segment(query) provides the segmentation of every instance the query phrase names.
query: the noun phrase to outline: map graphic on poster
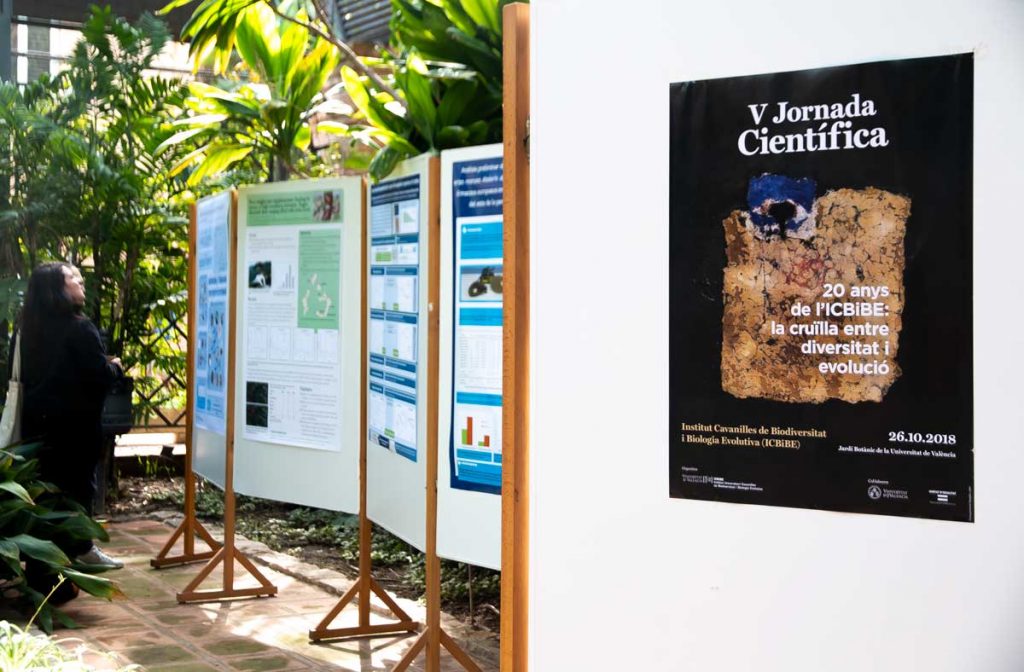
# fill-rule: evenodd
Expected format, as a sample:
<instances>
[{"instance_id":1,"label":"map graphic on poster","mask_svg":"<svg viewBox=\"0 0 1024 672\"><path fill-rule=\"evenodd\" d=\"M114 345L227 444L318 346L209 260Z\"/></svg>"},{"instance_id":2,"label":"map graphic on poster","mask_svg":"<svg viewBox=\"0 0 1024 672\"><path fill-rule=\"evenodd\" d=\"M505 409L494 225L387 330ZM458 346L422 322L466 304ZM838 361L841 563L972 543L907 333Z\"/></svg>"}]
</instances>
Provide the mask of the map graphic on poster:
<instances>
[{"instance_id":1,"label":"map graphic on poster","mask_svg":"<svg viewBox=\"0 0 1024 672\"><path fill-rule=\"evenodd\" d=\"M339 268L341 238L334 230L304 230L299 233L299 275L301 282L298 318L298 326L303 329L324 329L337 330L339 326L338 308Z\"/></svg>"},{"instance_id":2,"label":"map graphic on poster","mask_svg":"<svg viewBox=\"0 0 1024 672\"><path fill-rule=\"evenodd\" d=\"M487 158L453 163L453 221L455 246L454 265L454 320L452 433L449 448L451 487L497 494L501 491L502 444L501 437L502 381L503 230L502 211L503 167L501 158Z\"/></svg>"},{"instance_id":3,"label":"map graphic on poster","mask_svg":"<svg viewBox=\"0 0 1024 672\"><path fill-rule=\"evenodd\" d=\"M964 521L974 521L971 287L973 59L967 54L674 84L671 88L670 299L670 495L674 497Z\"/></svg>"},{"instance_id":4,"label":"map graphic on poster","mask_svg":"<svg viewBox=\"0 0 1024 672\"><path fill-rule=\"evenodd\" d=\"M196 204L196 270L195 285L198 295L196 300L197 318L195 327L196 349L194 379L194 420L196 426L221 434L225 434L226 345L229 256L228 234L231 203L230 193L226 192L217 196L201 200Z\"/></svg>"},{"instance_id":5,"label":"map graphic on poster","mask_svg":"<svg viewBox=\"0 0 1024 672\"><path fill-rule=\"evenodd\" d=\"M369 358L368 429L370 441L415 462L418 456L419 414L417 403L420 269L419 265L420 177L414 176L390 180L371 186L370 203L371 263L369 269L369 318L368 322Z\"/></svg>"},{"instance_id":6,"label":"map graphic on poster","mask_svg":"<svg viewBox=\"0 0 1024 672\"><path fill-rule=\"evenodd\" d=\"M341 191L312 191L302 192L251 194L246 203L245 265L247 281L242 293L245 307L243 331L246 346L244 363L245 439L332 451L340 450L341 376L338 360L341 260Z\"/></svg>"}]
</instances>

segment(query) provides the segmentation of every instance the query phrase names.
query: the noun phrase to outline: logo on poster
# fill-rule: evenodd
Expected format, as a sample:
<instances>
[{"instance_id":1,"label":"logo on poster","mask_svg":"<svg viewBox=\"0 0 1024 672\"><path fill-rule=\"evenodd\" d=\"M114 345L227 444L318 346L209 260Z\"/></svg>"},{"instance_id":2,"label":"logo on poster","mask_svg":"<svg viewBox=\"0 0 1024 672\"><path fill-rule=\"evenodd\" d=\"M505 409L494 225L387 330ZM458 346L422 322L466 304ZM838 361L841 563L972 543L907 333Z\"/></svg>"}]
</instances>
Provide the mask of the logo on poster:
<instances>
[{"instance_id":1,"label":"logo on poster","mask_svg":"<svg viewBox=\"0 0 1024 672\"><path fill-rule=\"evenodd\" d=\"M882 496L882 490L879 486L875 485L871 485L868 489L868 496L873 500L879 500Z\"/></svg>"}]
</instances>

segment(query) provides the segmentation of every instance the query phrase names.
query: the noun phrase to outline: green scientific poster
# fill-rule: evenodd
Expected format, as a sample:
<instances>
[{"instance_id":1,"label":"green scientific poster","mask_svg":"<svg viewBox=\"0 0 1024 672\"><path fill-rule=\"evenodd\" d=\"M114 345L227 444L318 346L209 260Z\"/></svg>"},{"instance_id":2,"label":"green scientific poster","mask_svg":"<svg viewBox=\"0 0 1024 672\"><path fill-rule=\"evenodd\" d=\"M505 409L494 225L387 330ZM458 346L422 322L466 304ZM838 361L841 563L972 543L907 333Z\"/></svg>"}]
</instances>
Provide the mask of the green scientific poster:
<instances>
[{"instance_id":1,"label":"green scientific poster","mask_svg":"<svg viewBox=\"0 0 1024 672\"><path fill-rule=\"evenodd\" d=\"M325 450L340 450L341 437L341 372L338 366L342 244L341 191L334 189L313 189L314 182L252 188L244 195L240 235L244 256L243 311L242 329L245 340L243 387L245 415L244 435L245 439Z\"/></svg>"}]
</instances>

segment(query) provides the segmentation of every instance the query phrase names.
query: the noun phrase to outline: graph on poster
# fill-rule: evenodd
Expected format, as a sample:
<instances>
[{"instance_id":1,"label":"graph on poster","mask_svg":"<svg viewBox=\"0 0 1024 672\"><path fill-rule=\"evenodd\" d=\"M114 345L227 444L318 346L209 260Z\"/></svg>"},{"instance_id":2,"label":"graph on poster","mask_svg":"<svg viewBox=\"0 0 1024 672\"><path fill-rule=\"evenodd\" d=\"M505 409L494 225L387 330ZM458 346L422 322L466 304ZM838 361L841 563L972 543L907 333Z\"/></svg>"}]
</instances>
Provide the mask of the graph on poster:
<instances>
[{"instance_id":1,"label":"graph on poster","mask_svg":"<svg viewBox=\"0 0 1024 672\"><path fill-rule=\"evenodd\" d=\"M245 414L244 437L251 440L335 451L340 448L341 383L339 370L334 365L338 356L342 245L341 193L333 190L311 190L299 192L253 193L245 200L247 229L244 236L245 284L241 293L246 307L242 326L246 341L243 369Z\"/></svg>"},{"instance_id":2,"label":"graph on poster","mask_svg":"<svg viewBox=\"0 0 1024 672\"><path fill-rule=\"evenodd\" d=\"M459 407L457 414L459 433L459 453L476 449L488 449L494 446L500 445L500 418L492 407L474 406L464 404ZM492 461L492 456L488 453L486 461Z\"/></svg>"}]
</instances>

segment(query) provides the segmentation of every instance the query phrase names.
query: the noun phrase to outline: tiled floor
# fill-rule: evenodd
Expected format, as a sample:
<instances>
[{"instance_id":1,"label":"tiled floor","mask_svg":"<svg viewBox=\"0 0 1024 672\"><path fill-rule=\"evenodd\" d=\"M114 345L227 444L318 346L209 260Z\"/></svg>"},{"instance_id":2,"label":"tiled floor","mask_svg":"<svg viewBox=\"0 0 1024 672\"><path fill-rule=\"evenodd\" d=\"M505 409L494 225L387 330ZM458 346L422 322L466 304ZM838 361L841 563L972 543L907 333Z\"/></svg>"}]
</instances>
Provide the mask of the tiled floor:
<instances>
[{"instance_id":1,"label":"tiled floor","mask_svg":"<svg viewBox=\"0 0 1024 672\"><path fill-rule=\"evenodd\" d=\"M61 631L57 635L81 638L89 647L115 654L114 659L104 663L110 670L130 661L150 672L177 672L291 670L323 670L382 671L391 669L414 640L412 636L391 636L368 640L309 644L307 634L333 606L349 581L339 574L300 563L289 556L269 551L265 546L239 539L238 547L278 589L277 597L180 605L175 596L201 571L202 563L159 570L150 569L149 562L173 531L168 525L151 519L111 523L111 542L102 546L112 555L126 561L126 568L108 574L124 591L126 598L108 602L84 595L63 607L82 627L79 631ZM442 625L485 670L497 671L498 639L491 634L470 629L447 617ZM349 606L331 627L354 625L357 617L355 606ZM415 619L422 621L425 612L419 604L399 599L400 606ZM235 588L256 585L237 562ZM442 652L442 670L464 669ZM219 567L208 582L215 589L223 582ZM426 669L422 654L412 669Z\"/></svg>"}]
</instances>

